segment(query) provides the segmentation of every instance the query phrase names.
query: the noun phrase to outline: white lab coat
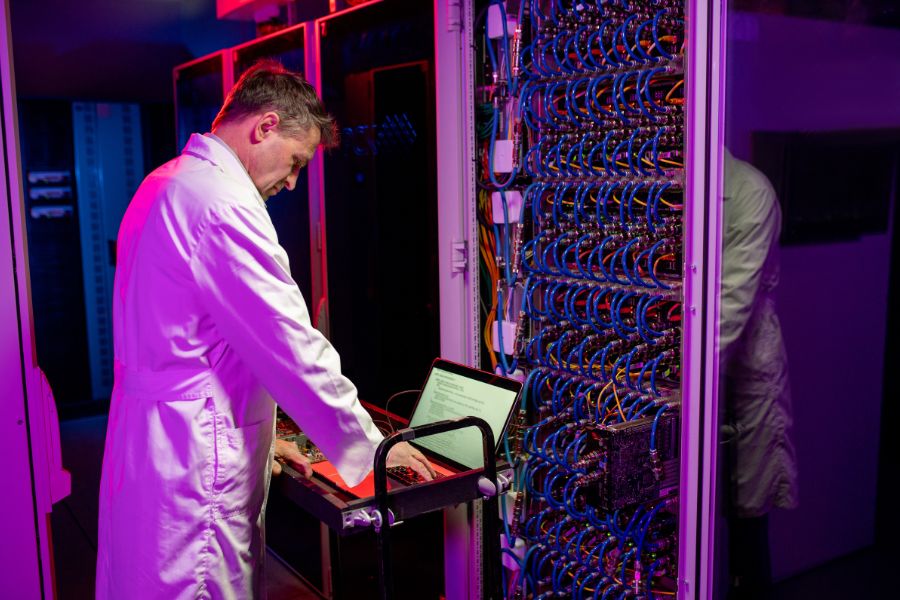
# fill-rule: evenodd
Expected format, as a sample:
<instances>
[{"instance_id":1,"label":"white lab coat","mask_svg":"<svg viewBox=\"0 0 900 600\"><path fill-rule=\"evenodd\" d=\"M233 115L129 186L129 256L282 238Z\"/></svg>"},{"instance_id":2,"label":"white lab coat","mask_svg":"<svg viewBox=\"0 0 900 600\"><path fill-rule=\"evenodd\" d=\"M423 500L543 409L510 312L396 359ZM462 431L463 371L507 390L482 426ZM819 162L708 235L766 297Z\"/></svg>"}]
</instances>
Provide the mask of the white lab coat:
<instances>
[{"instance_id":1,"label":"white lab coat","mask_svg":"<svg viewBox=\"0 0 900 600\"><path fill-rule=\"evenodd\" d=\"M263 201L237 157L221 140L194 134L179 157L157 169L141 184L120 226L114 298L115 377L101 480L97 584L97 598L126 599L260 598L265 595L262 571L264 552L263 521L273 456L275 401L302 426L351 486L362 480L371 469L375 449L382 437L358 402L355 386L341 374L338 354L312 324Z\"/></svg>"},{"instance_id":2,"label":"white lab coat","mask_svg":"<svg viewBox=\"0 0 900 600\"><path fill-rule=\"evenodd\" d=\"M737 517L760 517L775 507L792 508L797 502L795 453L788 432L792 422L787 358L773 296L779 277L777 242L781 227L781 211L772 186L763 174L747 163L736 159L725 150L724 217L720 328L720 350L725 380L723 401L735 433L730 466L732 502Z\"/></svg>"}]
</instances>

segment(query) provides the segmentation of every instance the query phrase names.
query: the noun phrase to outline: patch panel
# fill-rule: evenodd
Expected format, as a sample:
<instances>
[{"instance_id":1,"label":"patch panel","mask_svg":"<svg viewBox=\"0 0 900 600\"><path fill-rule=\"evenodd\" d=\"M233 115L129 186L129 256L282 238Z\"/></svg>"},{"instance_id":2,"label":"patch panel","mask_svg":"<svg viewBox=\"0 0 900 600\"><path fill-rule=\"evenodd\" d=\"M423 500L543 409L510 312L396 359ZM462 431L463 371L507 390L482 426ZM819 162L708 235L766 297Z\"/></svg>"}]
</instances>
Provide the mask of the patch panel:
<instances>
[{"instance_id":1,"label":"patch panel","mask_svg":"<svg viewBox=\"0 0 900 600\"><path fill-rule=\"evenodd\" d=\"M476 20L476 59L481 62L475 100L484 367L525 380L521 414L506 444L509 459L516 464L515 501L505 509L505 593L507 598L648 598L674 595L676 578L681 376L684 176L685 152L684 22L682 2L666 0L580 2L576 0L512 0L482 4Z\"/></svg>"}]
</instances>

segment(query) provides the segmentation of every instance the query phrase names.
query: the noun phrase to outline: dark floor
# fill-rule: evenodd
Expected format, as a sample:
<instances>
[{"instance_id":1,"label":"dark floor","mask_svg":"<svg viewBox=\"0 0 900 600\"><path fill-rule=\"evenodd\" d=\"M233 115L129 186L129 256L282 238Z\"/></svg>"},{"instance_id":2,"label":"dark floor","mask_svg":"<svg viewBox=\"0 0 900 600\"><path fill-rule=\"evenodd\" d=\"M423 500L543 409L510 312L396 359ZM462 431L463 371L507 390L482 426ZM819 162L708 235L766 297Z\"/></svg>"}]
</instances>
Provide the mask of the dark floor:
<instances>
[{"instance_id":1,"label":"dark floor","mask_svg":"<svg viewBox=\"0 0 900 600\"><path fill-rule=\"evenodd\" d=\"M894 577L900 555L898 548L881 549L871 547L835 560L801 574L776 583L772 600L847 600L885 598L899 598L900 594L897 590Z\"/></svg>"},{"instance_id":2,"label":"dark floor","mask_svg":"<svg viewBox=\"0 0 900 600\"><path fill-rule=\"evenodd\" d=\"M97 499L106 423L106 416L61 422L60 427L64 465L72 475L72 494L55 506L51 517L57 590L59 600L86 600L94 597L94 580L97 539ZM269 554L266 565L268 600L303 600L320 598L276 558Z\"/></svg>"},{"instance_id":3,"label":"dark floor","mask_svg":"<svg viewBox=\"0 0 900 600\"><path fill-rule=\"evenodd\" d=\"M84 600L94 597L94 574L96 555L97 494L106 424L106 416L64 421L60 424L64 465L72 473L72 494L55 506L52 515L52 526L58 599ZM805 573L780 582L775 587L771 600L835 600L898 597L889 592L900 553L896 548L882 551L872 547L842 558ZM270 554L267 561L267 587L269 600L306 599L319 599L291 570Z\"/></svg>"}]
</instances>

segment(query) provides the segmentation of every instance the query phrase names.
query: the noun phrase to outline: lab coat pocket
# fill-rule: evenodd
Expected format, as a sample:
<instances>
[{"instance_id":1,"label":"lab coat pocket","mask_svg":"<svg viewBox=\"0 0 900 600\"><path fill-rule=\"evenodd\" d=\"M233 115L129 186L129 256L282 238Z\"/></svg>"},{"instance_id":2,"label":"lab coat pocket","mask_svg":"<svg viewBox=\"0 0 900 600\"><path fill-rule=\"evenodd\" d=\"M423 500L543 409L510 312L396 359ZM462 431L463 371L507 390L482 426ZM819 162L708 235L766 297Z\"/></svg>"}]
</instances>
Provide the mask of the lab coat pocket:
<instances>
[{"instance_id":1,"label":"lab coat pocket","mask_svg":"<svg viewBox=\"0 0 900 600\"><path fill-rule=\"evenodd\" d=\"M265 496L267 477L266 471L273 440L273 423L270 418L257 423L240 427L229 426L220 413L217 420L216 445L216 472L214 488L216 495L216 510L219 518L226 518L236 514L259 515Z\"/></svg>"}]
</instances>

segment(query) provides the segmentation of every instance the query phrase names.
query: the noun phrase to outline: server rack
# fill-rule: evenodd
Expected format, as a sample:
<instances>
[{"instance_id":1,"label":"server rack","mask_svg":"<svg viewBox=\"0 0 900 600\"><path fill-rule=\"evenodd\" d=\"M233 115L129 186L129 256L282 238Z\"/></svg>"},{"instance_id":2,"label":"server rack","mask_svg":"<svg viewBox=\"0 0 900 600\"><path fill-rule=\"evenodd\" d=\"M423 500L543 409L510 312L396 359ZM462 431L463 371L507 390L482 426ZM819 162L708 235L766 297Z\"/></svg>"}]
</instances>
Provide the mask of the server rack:
<instances>
[{"instance_id":1,"label":"server rack","mask_svg":"<svg viewBox=\"0 0 900 600\"><path fill-rule=\"evenodd\" d=\"M678 503L678 563L673 580L678 597L709 597L712 576L715 456L717 393L717 291L720 228L722 73L724 7L690 0L684 3L597 2L597 10L634 11L648 3L650 20L657 9L683 9L687 35L684 66L685 95L684 180L685 205L682 272L683 336L680 346L681 450ZM439 173L440 205L455 207L442 213L441 250L441 326L445 356L473 364L481 364L483 322L478 311L483 299L477 285L479 222L475 167L482 157L476 144L475 82L489 53L474 33L489 8L487 2L465 2L446 6L436 14L437 78L440 146ZM552 36L563 35L566 12L573 16L589 7L575 3L530 2L529 11L540 13L540 19L555 19ZM572 60L576 36L569 35L565 52L548 60ZM586 23L578 36L601 29L602 17L594 24ZM639 15L631 19L629 33L640 33L639 25L644 19ZM504 28L504 17L495 15L493 24L496 32ZM472 589L457 592L472 597ZM615 51L627 52L624 45Z\"/></svg>"},{"instance_id":2,"label":"server rack","mask_svg":"<svg viewBox=\"0 0 900 600\"><path fill-rule=\"evenodd\" d=\"M173 71L173 89L175 108L176 135L177 147L179 151L184 147L192 133L202 133L208 131L232 84L232 63L229 49L224 49L177 66Z\"/></svg>"}]
</instances>

